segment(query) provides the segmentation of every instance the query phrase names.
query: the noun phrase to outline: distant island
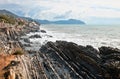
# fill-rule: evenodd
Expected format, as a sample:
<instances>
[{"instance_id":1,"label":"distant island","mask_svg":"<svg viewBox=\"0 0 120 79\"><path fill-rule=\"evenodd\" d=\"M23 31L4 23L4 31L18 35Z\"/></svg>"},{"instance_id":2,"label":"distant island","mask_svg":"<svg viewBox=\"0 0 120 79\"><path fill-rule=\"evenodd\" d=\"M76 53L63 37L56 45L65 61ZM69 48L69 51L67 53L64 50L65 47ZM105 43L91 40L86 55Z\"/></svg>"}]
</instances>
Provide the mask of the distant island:
<instances>
[{"instance_id":1,"label":"distant island","mask_svg":"<svg viewBox=\"0 0 120 79\"><path fill-rule=\"evenodd\" d=\"M73 19L63 20L52 21L46 20L41 20L37 19L36 21L40 23L41 24L84 24L86 23L80 20Z\"/></svg>"}]
</instances>

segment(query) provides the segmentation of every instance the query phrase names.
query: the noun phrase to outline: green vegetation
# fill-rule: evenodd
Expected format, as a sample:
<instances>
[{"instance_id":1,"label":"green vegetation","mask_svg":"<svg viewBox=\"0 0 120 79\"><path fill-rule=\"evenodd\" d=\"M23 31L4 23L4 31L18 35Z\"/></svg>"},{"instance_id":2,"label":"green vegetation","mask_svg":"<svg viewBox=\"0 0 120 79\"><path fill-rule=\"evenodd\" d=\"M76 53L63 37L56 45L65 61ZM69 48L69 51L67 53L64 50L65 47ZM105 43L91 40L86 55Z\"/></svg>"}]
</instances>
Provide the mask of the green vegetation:
<instances>
[{"instance_id":1,"label":"green vegetation","mask_svg":"<svg viewBox=\"0 0 120 79\"><path fill-rule=\"evenodd\" d=\"M14 17L7 15L0 15L0 22L4 22L3 21L6 23L15 24L16 23L16 19Z\"/></svg>"},{"instance_id":2,"label":"green vegetation","mask_svg":"<svg viewBox=\"0 0 120 79\"><path fill-rule=\"evenodd\" d=\"M15 55L23 55L24 53L24 51L20 49L18 49L12 54Z\"/></svg>"},{"instance_id":3,"label":"green vegetation","mask_svg":"<svg viewBox=\"0 0 120 79\"><path fill-rule=\"evenodd\" d=\"M8 23L14 25L14 24L23 25L25 24L24 20L23 20L19 18L19 19L12 16L8 15L1 14L0 17L0 22Z\"/></svg>"},{"instance_id":4,"label":"green vegetation","mask_svg":"<svg viewBox=\"0 0 120 79\"><path fill-rule=\"evenodd\" d=\"M24 25L25 23L21 21L18 21L18 25Z\"/></svg>"}]
</instances>

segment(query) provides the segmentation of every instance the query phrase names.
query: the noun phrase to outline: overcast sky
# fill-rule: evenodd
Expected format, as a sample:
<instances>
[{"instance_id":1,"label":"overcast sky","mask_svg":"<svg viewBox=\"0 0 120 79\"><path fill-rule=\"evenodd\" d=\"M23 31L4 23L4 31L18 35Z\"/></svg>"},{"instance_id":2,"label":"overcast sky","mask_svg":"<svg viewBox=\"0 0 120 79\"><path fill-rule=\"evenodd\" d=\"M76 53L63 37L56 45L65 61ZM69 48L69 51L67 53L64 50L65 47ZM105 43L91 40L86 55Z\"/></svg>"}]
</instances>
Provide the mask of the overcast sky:
<instances>
[{"instance_id":1,"label":"overcast sky","mask_svg":"<svg viewBox=\"0 0 120 79\"><path fill-rule=\"evenodd\" d=\"M117 24L115 23L120 23L120 0L0 0L0 9L6 9L15 13L21 16L31 17L33 18L44 19L51 20L68 19L77 19L82 20L89 24L95 24L103 22L101 23L108 23L106 24L112 23Z\"/></svg>"}]
</instances>

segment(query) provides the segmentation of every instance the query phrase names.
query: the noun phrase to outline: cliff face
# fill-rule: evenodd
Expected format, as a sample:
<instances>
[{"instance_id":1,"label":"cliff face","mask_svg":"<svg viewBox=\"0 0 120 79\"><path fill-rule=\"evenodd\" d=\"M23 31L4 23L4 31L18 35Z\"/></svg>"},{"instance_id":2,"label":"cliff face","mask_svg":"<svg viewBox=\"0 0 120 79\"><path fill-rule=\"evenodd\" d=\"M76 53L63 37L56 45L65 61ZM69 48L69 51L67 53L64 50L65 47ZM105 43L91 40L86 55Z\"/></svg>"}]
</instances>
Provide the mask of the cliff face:
<instances>
[{"instance_id":1,"label":"cliff face","mask_svg":"<svg viewBox=\"0 0 120 79\"><path fill-rule=\"evenodd\" d=\"M26 56L28 56L28 55L26 51L24 51L24 49L19 41L22 35L24 35L30 32L35 32L39 30L39 24L38 24L33 21L29 21L18 16L8 11L4 10L0 10L0 79L33 79L27 74L33 74L29 72L29 69L32 70L30 69L32 68L28 68L29 63L31 63L31 61L28 63L26 62L30 60L30 58ZM23 54L25 55L22 55Z\"/></svg>"},{"instance_id":2,"label":"cliff face","mask_svg":"<svg viewBox=\"0 0 120 79\"><path fill-rule=\"evenodd\" d=\"M27 33L32 32L30 31L34 32L39 30L39 26L34 24L35 23L29 23L26 25L17 25L17 27L15 23L15 25L10 25L12 24L0 22L1 26L0 24L0 60L1 58L0 63L0 79L28 79L27 72L28 74L27 70L28 70L26 67L26 62L24 61L25 55L20 56L22 55L17 55L18 52L20 54L21 51L17 51L16 53L16 49L20 49L23 50L23 53L26 54L26 53L22 47L21 46L19 40L21 36L26 34Z\"/></svg>"}]
</instances>

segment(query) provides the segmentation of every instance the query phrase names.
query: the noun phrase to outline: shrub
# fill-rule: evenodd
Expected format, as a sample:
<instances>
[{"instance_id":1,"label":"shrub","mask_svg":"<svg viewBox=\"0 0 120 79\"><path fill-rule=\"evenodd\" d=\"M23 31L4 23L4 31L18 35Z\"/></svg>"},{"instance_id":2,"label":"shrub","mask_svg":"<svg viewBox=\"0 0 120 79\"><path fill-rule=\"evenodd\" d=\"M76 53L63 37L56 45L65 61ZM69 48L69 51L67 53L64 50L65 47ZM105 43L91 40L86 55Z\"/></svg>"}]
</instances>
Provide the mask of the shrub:
<instances>
[{"instance_id":1,"label":"shrub","mask_svg":"<svg viewBox=\"0 0 120 79\"><path fill-rule=\"evenodd\" d=\"M0 15L0 22L4 21L6 23L15 24L16 20L14 17L7 15Z\"/></svg>"},{"instance_id":2,"label":"shrub","mask_svg":"<svg viewBox=\"0 0 120 79\"><path fill-rule=\"evenodd\" d=\"M13 51L12 55L23 55L24 53L24 51L20 48L16 48L14 52Z\"/></svg>"}]
</instances>

